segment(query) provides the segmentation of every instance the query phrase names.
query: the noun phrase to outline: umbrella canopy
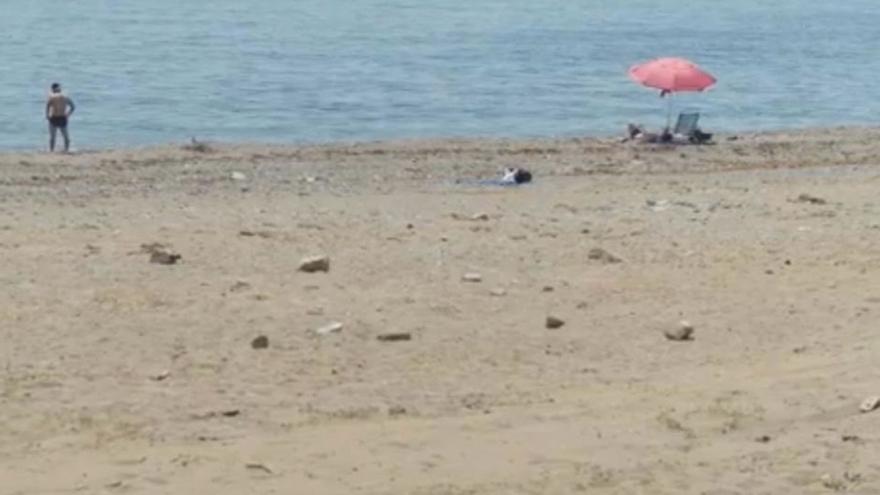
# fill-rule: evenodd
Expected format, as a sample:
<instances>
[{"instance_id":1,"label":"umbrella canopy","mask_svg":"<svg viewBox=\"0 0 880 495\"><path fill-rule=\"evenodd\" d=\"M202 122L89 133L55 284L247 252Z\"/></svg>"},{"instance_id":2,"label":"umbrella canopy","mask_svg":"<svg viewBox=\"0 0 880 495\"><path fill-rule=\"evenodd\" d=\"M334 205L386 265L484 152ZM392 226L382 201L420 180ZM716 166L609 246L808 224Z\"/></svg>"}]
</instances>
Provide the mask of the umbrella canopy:
<instances>
[{"instance_id":1,"label":"umbrella canopy","mask_svg":"<svg viewBox=\"0 0 880 495\"><path fill-rule=\"evenodd\" d=\"M661 90L661 97L677 92L688 91L702 91L715 84L716 80L712 75L706 72L693 63L685 59L677 58L660 58L652 61L636 65L630 68L629 75L635 81L645 86ZM667 105L667 122L666 129L670 129L672 114L672 104L670 98Z\"/></svg>"},{"instance_id":2,"label":"umbrella canopy","mask_svg":"<svg viewBox=\"0 0 880 495\"><path fill-rule=\"evenodd\" d=\"M645 63L636 65L630 68L629 73L630 77L640 84L666 92L695 91L702 91L715 84L716 80L712 75L699 68L696 64L682 58L661 58Z\"/></svg>"}]
</instances>

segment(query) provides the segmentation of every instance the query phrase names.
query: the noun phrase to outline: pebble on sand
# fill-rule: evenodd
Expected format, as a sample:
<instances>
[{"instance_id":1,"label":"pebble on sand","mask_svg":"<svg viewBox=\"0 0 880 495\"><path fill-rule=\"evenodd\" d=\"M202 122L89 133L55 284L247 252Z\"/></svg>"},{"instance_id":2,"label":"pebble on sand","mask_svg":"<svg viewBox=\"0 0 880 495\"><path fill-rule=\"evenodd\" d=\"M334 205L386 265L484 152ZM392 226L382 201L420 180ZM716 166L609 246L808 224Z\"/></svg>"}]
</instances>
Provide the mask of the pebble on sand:
<instances>
[{"instance_id":1,"label":"pebble on sand","mask_svg":"<svg viewBox=\"0 0 880 495\"><path fill-rule=\"evenodd\" d=\"M872 396L867 398L861 403L860 407L860 411L864 413L872 412L880 407L880 396Z\"/></svg>"},{"instance_id":2,"label":"pebble on sand","mask_svg":"<svg viewBox=\"0 0 880 495\"><path fill-rule=\"evenodd\" d=\"M236 292L248 290L252 287L249 283L242 281L238 281L229 288L229 292Z\"/></svg>"},{"instance_id":3,"label":"pebble on sand","mask_svg":"<svg viewBox=\"0 0 880 495\"><path fill-rule=\"evenodd\" d=\"M253 339L251 343L251 347L256 350L265 349L269 347L269 340L267 336L262 335Z\"/></svg>"},{"instance_id":4,"label":"pebble on sand","mask_svg":"<svg viewBox=\"0 0 880 495\"><path fill-rule=\"evenodd\" d=\"M405 407L401 406L393 406L389 407L388 412L389 416L399 416L407 414L407 410Z\"/></svg>"},{"instance_id":5,"label":"pebble on sand","mask_svg":"<svg viewBox=\"0 0 880 495\"><path fill-rule=\"evenodd\" d=\"M681 321L676 329L668 329L664 330L664 335L668 340L677 341L688 341L693 339L694 328L688 321Z\"/></svg>"},{"instance_id":6,"label":"pebble on sand","mask_svg":"<svg viewBox=\"0 0 880 495\"><path fill-rule=\"evenodd\" d=\"M388 342L411 341L412 337L411 333L407 332L396 332L394 333L389 333L381 334L377 336L377 340L384 342Z\"/></svg>"},{"instance_id":7,"label":"pebble on sand","mask_svg":"<svg viewBox=\"0 0 880 495\"><path fill-rule=\"evenodd\" d=\"M820 480L823 486L829 490L837 492L848 491L848 487L850 483L854 483L859 481L861 477L859 474L851 474L847 471L842 478L836 477L828 473L827 473L820 477Z\"/></svg>"},{"instance_id":8,"label":"pebble on sand","mask_svg":"<svg viewBox=\"0 0 880 495\"><path fill-rule=\"evenodd\" d=\"M343 323L338 322L334 322L323 326L315 330L316 335L326 335L334 333L340 333L344 327Z\"/></svg>"},{"instance_id":9,"label":"pebble on sand","mask_svg":"<svg viewBox=\"0 0 880 495\"><path fill-rule=\"evenodd\" d=\"M256 470L261 471L267 474L274 474L273 470L265 464L261 463L246 463L245 468L249 470Z\"/></svg>"},{"instance_id":10,"label":"pebble on sand","mask_svg":"<svg viewBox=\"0 0 880 495\"><path fill-rule=\"evenodd\" d=\"M491 218L487 213L477 213L469 216L457 213L452 213L451 216L452 219L460 221L487 221Z\"/></svg>"},{"instance_id":11,"label":"pebble on sand","mask_svg":"<svg viewBox=\"0 0 880 495\"><path fill-rule=\"evenodd\" d=\"M151 377L152 381L163 381L170 377L170 371L166 370L165 370L160 373Z\"/></svg>"},{"instance_id":12,"label":"pebble on sand","mask_svg":"<svg viewBox=\"0 0 880 495\"><path fill-rule=\"evenodd\" d=\"M481 282L482 278L481 274L473 272L463 274L462 279L464 282L477 283Z\"/></svg>"},{"instance_id":13,"label":"pebble on sand","mask_svg":"<svg viewBox=\"0 0 880 495\"><path fill-rule=\"evenodd\" d=\"M182 257L181 255L162 250L156 250L151 253L150 259L150 263L166 265L173 265L177 263Z\"/></svg>"},{"instance_id":14,"label":"pebble on sand","mask_svg":"<svg viewBox=\"0 0 880 495\"><path fill-rule=\"evenodd\" d=\"M589 251L588 255L588 259L603 262L601 263L611 264L618 263L622 262L622 259L616 256L601 248L594 248Z\"/></svg>"},{"instance_id":15,"label":"pebble on sand","mask_svg":"<svg viewBox=\"0 0 880 495\"><path fill-rule=\"evenodd\" d=\"M559 318L552 316L547 316L545 324L546 328L551 329L556 329L560 328L565 325L565 321Z\"/></svg>"},{"instance_id":16,"label":"pebble on sand","mask_svg":"<svg viewBox=\"0 0 880 495\"><path fill-rule=\"evenodd\" d=\"M315 256L307 257L301 260L299 268L300 271L308 273L325 272L329 272L330 268L330 261L329 257L321 255L323 256Z\"/></svg>"},{"instance_id":17,"label":"pebble on sand","mask_svg":"<svg viewBox=\"0 0 880 495\"><path fill-rule=\"evenodd\" d=\"M796 200L797 202L814 204L817 205L823 205L827 203L825 199L810 195L810 194L803 193L798 196Z\"/></svg>"}]
</instances>

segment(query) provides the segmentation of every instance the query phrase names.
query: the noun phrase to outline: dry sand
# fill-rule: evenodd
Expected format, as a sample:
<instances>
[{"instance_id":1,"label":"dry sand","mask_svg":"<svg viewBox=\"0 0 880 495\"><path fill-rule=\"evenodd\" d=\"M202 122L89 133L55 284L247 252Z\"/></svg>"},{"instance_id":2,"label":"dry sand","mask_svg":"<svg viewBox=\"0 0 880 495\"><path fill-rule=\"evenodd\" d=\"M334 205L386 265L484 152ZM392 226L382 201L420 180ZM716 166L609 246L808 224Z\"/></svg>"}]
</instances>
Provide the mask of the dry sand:
<instances>
[{"instance_id":1,"label":"dry sand","mask_svg":"<svg viewBox=\"0 0 880 495\"><path fill-rule=\"evenodd\" d=\"M0 154L0 238L2 298L0 338L0 491L4 494L94 493L157 494L743 494L880 493L880 411L859 414L860 401L880 392L878 321L880 310L880 129L833 129L719 138L716 146L649 147L600 139L412 142L302 147L224 146L198 153L173 147L54 156L39 154ZM479 187L472 180L494 176L506 164L531 168L537 182L518 188ZM183 257L176 265L151 264L142 244L160 243ZM331 257L330 273L299 273L299 259L317 253ZM673 342L662 335L684 318L695 326L694 341ZM333 321L345 324L341 332L316 336L314 330ZM384 342L377 335L408 331L413 340ZM593 249L605 249L621 262L593 259ZM544 328L550 315L566 321L558 330ZM264 334L270 347L252 350L251 341ZM461 280L471 271L481 275L481 283Z\"/></svg>"}]
</instances>

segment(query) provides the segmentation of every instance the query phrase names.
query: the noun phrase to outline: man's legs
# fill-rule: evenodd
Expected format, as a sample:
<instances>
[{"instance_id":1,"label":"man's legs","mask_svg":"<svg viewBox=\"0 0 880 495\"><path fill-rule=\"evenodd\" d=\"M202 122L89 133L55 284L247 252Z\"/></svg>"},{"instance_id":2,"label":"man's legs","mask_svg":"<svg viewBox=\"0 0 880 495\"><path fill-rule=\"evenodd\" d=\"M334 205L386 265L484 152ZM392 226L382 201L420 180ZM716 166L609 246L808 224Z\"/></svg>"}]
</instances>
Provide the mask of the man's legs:
<instances>
[{"instance_id":1,"label":"man's legs","mask_svg":"<svg viewBox=\"0 0 880 495\"><path fill-rule=\"evenodd\" d=\"M54 152L56 140L57 131L57 127L51 123L49 123L50 142L49 146L50 150L50 152Z\"/></svg>"},{"instance_id":2,"label":"man's legs","mask_svg":"<svg viewBox=\"0 0 880 495\"><path fill-rule=\"evenodd\" d=\"M68 130L66 126L60 128L64 141L64 150L65 152L69 152L70 144L70 140Z\"/></svg>"}]
</instances>

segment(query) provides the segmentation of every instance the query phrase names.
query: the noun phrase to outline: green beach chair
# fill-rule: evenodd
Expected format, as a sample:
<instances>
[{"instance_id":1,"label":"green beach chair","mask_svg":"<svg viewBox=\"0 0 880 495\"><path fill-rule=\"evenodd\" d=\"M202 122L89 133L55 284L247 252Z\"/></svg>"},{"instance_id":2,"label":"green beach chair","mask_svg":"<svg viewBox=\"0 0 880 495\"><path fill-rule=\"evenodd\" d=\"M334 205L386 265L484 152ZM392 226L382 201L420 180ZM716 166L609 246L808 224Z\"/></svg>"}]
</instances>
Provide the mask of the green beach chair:
<instances>
[{"instance_id":1,"label":"green beach chair","mask_svg":"<svg viewBox=\"0 0 880 495\"><path fill-rule=\"evenodd\" d=\"M701 131L698 126L700 116L700 112L681 112L679 116L673 131L673 136L686 138L690 142L696 144L701 144L710 140L712 135Z\"/></svg>"},{"instance_id":2,"label":"green beach chair","mask_svg":"<svg viewBox=\"0 0 880 495\"><path fill-rule=\"evenodd\" d=\"M679 114L678 119L674 128L673 135L682 136L690 137L697 128L700 116L699 112L683 112Z\"/></svg>"}]
</instances>

